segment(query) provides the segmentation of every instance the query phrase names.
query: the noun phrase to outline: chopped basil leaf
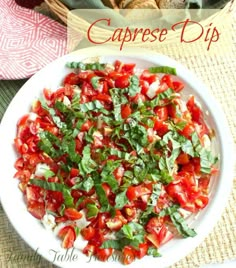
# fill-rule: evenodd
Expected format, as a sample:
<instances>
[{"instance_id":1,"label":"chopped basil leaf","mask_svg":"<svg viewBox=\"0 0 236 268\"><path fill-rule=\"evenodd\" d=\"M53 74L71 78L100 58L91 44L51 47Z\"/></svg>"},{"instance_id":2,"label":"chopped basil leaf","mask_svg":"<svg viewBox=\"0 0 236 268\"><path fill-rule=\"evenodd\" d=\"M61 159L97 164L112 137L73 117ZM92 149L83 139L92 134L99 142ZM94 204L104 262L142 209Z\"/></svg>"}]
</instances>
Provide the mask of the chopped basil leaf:
<instances>
[{"instance_id":1,"label":"chopped basil leaf","mask_svg":"<svg viewBox=\"0 0 236 268\"><path fill-rule=\"evenodd\" d=\"M112 88L114 89L110 89L110 94L112 98L113 106L113 111L114 117L116 121L121 121L122 123L121 110L121 105L124 104L128 103L128 101L126 97L125 97L120 89Z\"/></svg>"},{"instance_id":2,"label":"chopped basil leaf","mask_svg":"<svg viewBox=\"0 0 236 268\"><path fill-rule=\"evenodd\" d=\"M121 250L122 248L121 244L119 240L108 240L104 241L101 247L102 248L112 248L117 250Z\"/></svg>"},{"instance_id":3,"label":"chopped basil leaf","mask_svg":"<svg viewBox=\"0 0 236 268\"><path fill-rule=\"evenodd\" d=\"M188 226L185 220L178 211L179 206L177 205L173 205L173 206L165 208L159 213L159 217L163 217L167 215L169 215L172 222L176 228L179 233L180 234L184 237L192 237L196 236L197 233L192 229Z\"/></svg>"},{"instance_id":4,"label":"chopped basil leaf","mask_svg":"<svg viewBox=\"0 0 236 268\"><path fill-rule=\"evenodd\" d=\"M64 215L64 211L66 207L65 208L65 204L62 204L59 209L59 213L61 217L62 216Z\"/></svg>"},{"instance_id":5,"label":"chopped basil leaf","mask_svg":"<svg viewBox=\"0 0 236 268\"><path fill-rule=\"evenodd\" d=\"M119 232L117 233L117 237L121 239L122 238L126 238L130 240L135 240L140 242L138 243L142 243L144 239L144 236L145 232L144 228L141 224L134 222L130 222L127 224L123 225L123 226Z\"/></svg>"},{"instance_id":6,"label":"chopped basil leaf","mask_svg":"<svg viewBox=\"0 0 236 268\"><path fill-rule=\"evenodd\" d=\"M82 190L86 192L89 192L92 188L94 186L94 182L92 178L92 177L89 176L89 177L83 180L77 184L76 184L71 188L74 189L78 189Z\"/></svg>"},{"instance_id":7,"label":"chopped basil leaf","mask_svg":"<svg viewBox=\"0 0 236 268\"><path fill-rule=\"evenodd\" d=\"M147 255L150 255L154 257L160 257L163 256L159 253L157 248L153 247L149 247L147 253Z\"/></svg>"},{"instance_id":8,"label":"chopped basil leaf","mask_svg":"<svg viewBox=\"0 0 236 268\"><path fill-rule=\"evenodd\" d=\"M92 76L91 82L94 89L97 89L99 86L99 79L102 77L95 76L93 78Z\"/></svg>"},{"instance_id":9,"label":"chopped basil leaf","mask_svg":"<svg viewBox=\"0 0 236 268\"><path fill-rule=\"evenodd\" d=\"M126 195L126 190L122 192L121 192L117 194L116 193L115 204L116 204L115 207L117 209L121 209L128 203L128 199Z\"/></svg>"},{"instance_id":10,"label":"chopped basil leaf","mask_svg":"<svg viewBox=\"0 0 236 268\"><path fill-rule=\"evenodd\" d=\"M123 90L125 93L129 93L127 94L132 97L136 95L136 94L140 92L139 80L138 76L134 75L130 77L130 83L129 87Z\"/></svg>"},{"instance_id":11,"label":"chopped basil leaf","mask_svg":"<svg viewBox=\"0 0 236 268\"><path fill-rule=\"evenodd\" d=\"M75 62L67 62L66 65L68 68L84 70L104 70L106 66L106 64L101 63L97 62L91 63Z\"/></svg>"},{"instance_id":12,"label":"chopped basil leaf","mask_svg":"<svg viewBox=\"0 0 236 268\"><path fill-rule=\"evenodd\" d=\"M155 73L163 73L168 74L177 75L176 70L175 68L167 66L158 66L154 67L150 67L148 70L150 71L148 72Z\"/></svg>"},{"instance_id":13,"label":"chopped basil leaf","mask_svg":"<svg viewBox=\"0 0 236 268\"><path fill-rule=\"evenodd\" d=\"M106 110L101 102L97 100L95 100L95 101L83 103L84 104L80 104L80 109L82 112L95 111L99 111L105 114L109 114L110 113Z\"/></svg>"},{"instance_id":14,"label":"chopped basil leaf","mask_svg":"<svg viewBox=\"0 0 236 268\"><path fill-rule=\"evenodd\" d=\"M156 206L158 200L161 193L161 191L162 187L160 183L156 183L158 184L154 184L153 187L152 193L148 201L148 205L152 206Z\"/></svg>"},{"instance_id":15,"label":"chopped basil leaf","mask_svg":"<svg viewBox=\"0 0 236 268\"><path fill-rule=\"evenodd\" d=\"M101 210L100 211L102 212L109 211L111 206L110 205L105 192L101 184L99 183L95 183L95 187L96 193L98 197L99 202L101 206Z\"/></svg>"},{"instance_id":16,"label":"chopped basil leaf","mask_svg":"<svg viewBox=\"0 0 236 268\"><path fill-rule=\"evenodd\" d=\"M190 140L186 139L184 143L182 143L181 147L182 151L193 157L195 156L194 149L192 144Z\"/></svg>"},{"instance_id":17,"label":"chopped basil leaf","mask_svg":"<svg viewBox=\"0 0 236 268\"><path fill-rule=\"evenodd\" d=\"M217 157L213 157L211 152L204 148L202 148L202 150L200 152L200 158L201 172L208 174L212 173L211 172L211 168L213 164L214 165L218 160L218 158Z\"/></svg>"},{"instance_id":18,"label":"chopped basil leaf","mask_svg":"<svg viewBox=\"0 0 236 268\"><path fill-rule=\"evenodd\" d=\"M67 153L71 161L77 163L77 164L79 163L81 159L80 155L76 152L75 148L76 148L75 140L73 139L67 140L69 139L65 138L62 143L61 146L61 150L65 153Z\"/></svg>"},{"instance_id":19,"label":"chopped basil leaf","mask_svg":"<svg viewBox=\"0 0 236 268\"><path fill-rule=\"evenodd\" d=\"M99 210L95 204L88 203L86 207L87 207L87 215L88 219L94 217L96 217L99 211Z\"/></svg>"},{"instance_id":20,"label":"chopped basil leaf","mask_svg":"<svg viewBox=\"0 0 236 268\"><path fill-rule=\"evenodd\" d=\"M79 169L81 174L84 175L88 174L95 170L95 169L97 165L95 161L91 159L91 152L89 144L88 146L87 144L84 148L82 153L83 155L82 159L79 164Z\"/></svg>"},{"instance_id":21,"label":"chopped basil leaf","mask_svg":"<svg viewBox=\"0 0 236 268\"><path fill-rule=\"evenodd\" d=\"M52 171L48 169L45 169L44 174L45 179L47 180L52 177L55 176L55 173Z\"/></svg>"},{"instance_id":22,"label":"chopped basil leaf","mask_svg":"<svg viewBox=\"0 0 236 268\"><path fill-rule=\"evenodd\" d=\"M74 226L74 231L75 229L76 238L80 233L80 228L79 230L78 226Z\"/></svg>"},{"instance_id":23,"label":"chopped basil leaf","mask_svg":"<svg viewBox=\"0 0 236 268\"><path fill-rule=\"evenodd\" d=\"M59 151L60 145L60 140L55 136L51 133L47 131L43 131L39 133L40 140L37 145L38 147L52 158L56 158L61 156L62 154L60 150Z\"/></svg>"},{"instance_id":24,"label":"chopped basil leaf","mask_svg":"<svg viewBox=\"0 0 236 268\"><path fill-rule=\"evenodd\" d=\"M184 237L193 237L197 235L197 234L194 229L189 228L186 222L182 216L181 216L179 212L175 212L170 215L171 220L180 234Z\"/></svg>"}]
</instances>

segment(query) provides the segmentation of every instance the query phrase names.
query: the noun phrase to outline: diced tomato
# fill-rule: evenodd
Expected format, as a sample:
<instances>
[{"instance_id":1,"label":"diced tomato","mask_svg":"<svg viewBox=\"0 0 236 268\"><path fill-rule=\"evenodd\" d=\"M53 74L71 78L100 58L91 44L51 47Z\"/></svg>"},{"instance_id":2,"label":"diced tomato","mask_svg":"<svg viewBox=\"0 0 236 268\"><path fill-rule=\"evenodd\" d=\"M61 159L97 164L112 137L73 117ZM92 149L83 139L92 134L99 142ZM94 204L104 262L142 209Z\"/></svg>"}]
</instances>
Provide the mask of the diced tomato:
<instances>
[{"instance_id":1,"label":"diced tomato","mask_svg":"<svg viewBox=\"0 0 236 268\"><path fill-rule=\"evenodd\" d=\"M28 210L31 214L32 215L36 218L41 220L44 216L46 212L45 210L45 206L44 202L40 202L32 200L29 203L28 201L27 208Z\"/></svg>"},{"instance_id":2,"label":"diced tomato","mask_svg":"<svg viewBox=\"0 0 236 268\"><path fill-rule=\"evenodd\" d=\"M106 225L106 221L109 217L109 214L107 213L99 213L98 218L98 227L99 229L103 229L107 227Z\"/></svg>"},{"instance_id":3,"label":"diced tomato","mask_svg":"<svg viewBox=\"0 0 236 268\"><path fill-rule=\"evenodd\" d=\"M129 186L126 193L127 198L131 201L132 201L140 197L142 197L146 195L151 194L152 191L151 186L152 188L151 184L139 184L141 185L133 186Z\"/></svg>"},{"instance_id":4,"label":"diced tomato","mask_svg":"<svg viewBox=\"0 0 236 268\"><path fill-rule=\"evenodd\" d=\"M134 206L125 206L123 209L123 213L125 217L128 221L132 221L136 216L136 207Z\"/></svg>"},{"instance_id":5,"label":"diced tomato","mask_svg":"<svg viewBox=\"0 0 236 268\"><path fill-rule=\"evenodd\" d=\"M86 256L90 256L94 255L96 249L94 245L88 243L84 249L82 250L83 254L88 255Z\"/></svg>"},{"instance_id":6,"label":"diced tomato","mask_svg":"<svg viewBox=\"0 0 236 268\"><path fill-rule=\"evenodd\" d=\"M146 226L146 228L147 232L151 233L155 232L158 233L163 224L163 220L160 218L156 217L152 217L148 222Z\"/></svg>"},{"instance_id":7,"label":"diced tomato","mask_svg":"<svg viewBox=\"0 0 236 268\"><path fill-rule=\"evenodd\" d=\"M71 226L66 226L64 227L59 231L58 236L63 239L62 246L64 248L68 249L72 247L73 247L75 239L76 239L76 236L74 228Z\"/></svg>"},{"instance_id":8,"label":"diced tomato","mask_svg":"<svg viewBox=\"0 0 236 268\"><path fill-rule=\"evenodd\" d=\"M139 259L143 258L146 254L147 255L148 248L148 244L146 243L141 243L140 242L139 247L136 251L135 249L135 256Z\"/></svg>"},{"instance_id":9,"label":"diced tomato","mask_svg":"<svg viewBox=\"0 0 236 268\"><path fill-rule=\"evenodd\" d=\"M70 173L70 177L77 177L79 174L79 169L75 168L71 168Z\"/></svg>"},{"instance_id":10,"label":"diced tomato","mask_svg":"<svg viewBox=\"0 0 236 268\"><path fill-rule=\"evenodd\" d=\"M111 104L112 101L111 96L107 94L99 94L94 96L93 95L92 100L97 100L101 101L110 102Z\"/></svg>"},{"instance_id":11,"label":"diced tomato","mask_svg":"<svg viewBox=\"0 0 236 268\"><path fill-rule=\"evenodd\" d=\"M130 116L130 115L132 112L132 111L129 104L124 104L126 105L122 105L121 108L121 115L123 119L125 119Z\"/></svg>"},{"instance_id":12,"label":"diced tomato","mask_svg":"<svg viewBox=\"0 0 236 268\"><path fill-rule=\"evenodd\" d=\"M120 230L123 225L122 220L117 216L113 217L115 218L111 218L106 221L106 226L112 231L116 231Z\"/></svg>"},{"instance_id":13,"label":"diced tomato","mask_svg":"<svg viewBox=\"0 0 236 268\"><path fill-rule=\"evenodd\" d=\"M173 87L174 91L178 93L184 89L184 83L179 81L173 81Z\"/></svg>"},{"instance_id":14,"label":"diced tomato","mask_svg":"<svg viewBox=\"0 0 236 268\"><path fill-rule=\"evenodd\" d=\"M83 132L85 132L89 130L94 124L91 120L88 120L82 125L80 130Z\"/></svg>"},{"instance_id":15,"label":"diced tomato","mask_svg":"<svg viewBox=\"0 0 236 268\"><path fill-rule=\"evenodd\" d=\"M126 266L127 265L131 263L135 260L135 253L134 249L129 246L125 246L122 251L123 253L123 262Z\"/></svg>"},{"instance_id":16,"label":"diced tomato","mask_svg":"<svg viewBox=\"0 0 236 268\"><path fill-rule=\"evenodd\" d=\"M206 191L208 188L210 180L209 176L204 176L206 177L202 177L198 179L198 185L201 190Z\"/></svg>"},{"instance_id":17,"label":"diced tomato","mask_svg":"<svg viewBox=\"0 0 236 268\"><path fill-rule=\"evenodd\" d=\"M20 169L21 171L24 166L24 160L21 156L20 158L18 158L14 165L15 169L19 170L17 171L19 171Z\"/></svg>"},{"instance_id":18,"label":"diced tomato","mask_svg":"<svg viewBox=\"0 0 236 268\"><path fill-rule=\"evenodd\" d=\"M168 112L168 116L172 118L176 118L176 104L175 106L172 102L172 104L169 104L167 107Z\"/></svg>"},{"instance_id":19,"label":"diced tomato","mask_svg":"<svg viewBox=\"0 0 236 268\"><path fill-rule=\"evenodd\" d=\"M77 85L80 81L80 79L78 75L74 73L71 73L67 75L64 80L64 85L68 84L73 85Z\"/></svg>"},{"instance_id":20,"label":"diced tomato","mask_svg":"<svg viewBox=\"0 0 236 268\"><path fill-rule=\"evenodd\" d=\"M127 190L126 195L129 200L132 201L139 197L140 195L141 197L141 186L129 186L129 188Z\"/></svg>"},{"instance_id":21,"label":"diced tomato","mask_svg":"<svg viewBox=\"0 0 236 268\"><path fill-rule=\"evenodd\" d=\"M72 220L77 220L81 218L82 218L82 213L73 208L66 208L64 212L64 217L65 215L68 219L74 221Z\"/></svg>"},{"instance_id":22,"label":"diced tomato","mask_svg":"<svg viewBox=\"0 0 236 268\"><path fill-rule=\"evenodd\" d=\"M157 118L162 121L166 121L168 118L168 110L166 106L162 106L164 107L155 107L154 110L155 114L159 117Z\"/></svg>"},{"instance_id":23,"label":"diced tomato","mask_svg":"<svg viewBox=\"0 0 236 268\"><path fill-rule=\"evenodd\" d=\"M164 83L169 87L169 88L174 89L174 87L171 75L164 75L161 79L161 84Z\"/></svg>"},{"instance_id":24,"label":"diced tomato","mask_svg":"<svg viewBox=\"0 0 236 268\"><path fill-rule=\"evenodd\" d=\"M82 86L81 87L83 96L84 95L90 97L97 95L97 90L94 89L91 84L87 82L83 82Z\"/></svg>"},{"instance_id":25,"label":"diced tomato","mask_svg":"<svg viewBox=\"0 0 236 268\"><path fill-rule=\"evenodd\" d=\"M162 137L163 136L169 131L168 126L168 124L158 119L156 119L154 125L154 130L156 130L158 135Z\"/></svg>"},{"instance_id":26,"label":"diced tomato","mask_svg":"<svg viewBox=\"0 0 236 268\"><path fill-rule=\"evenodd\" d=\"M180 134L186 137L186 138L190 138L193 133L195 130L194 126L192 126L194 125L190 123L186 125L182 131L180 131Z\"/></svg>"},{"instance_id":27,"label":"diced tomato","mask_svg":"<svg viewBox=\"0 0 236 268\"><path fill-rule=\"evenodd\" d=\"M129 75L124 75L117 77L115 80L115 87L123 89L124 88L128 87L130 84Z\"/></svg>"},{"instance_id":28,"label":"diced tomato","mask_svg":"<svg viewBox=\"0 0 236 268\"><path fill-rule=\"evenodd\" d=\"M143 102L142 103L146 101L146 99L145 95L141 94L142 93L138 93L133 97L129 97L130 102L132 102L138 104L139 102Z\"/></svg>"},{"instance_id":29,"label":"diced tomato","mask_svg":"<svg viewBox=\"0 0 236 268\"><path fill-rule=\"evenodd\" d=\"M154 247L155 246L157 248L159 248L160 244L159 241L158 234L154 232L150 233L148 233L146 237L148 241L150 241Z\"/></svg>"},{"instance_id":30,"label":"diced tomato","mask_svg":"<svg viewBox=\"0 0 236 268\"><path fill-rule=\"evenodd\" d=\"M134 74L134 69L136 65L137 64L131 63L125 63L124 65L123 63L122 70L124 72L130 74Z\"/></svg>"},{"instance_id":31,"label":"diced tomato","mask_svg":"<svg viewBox=\"0 0 236 268\"><path fill-rule=\"evenodd\" d=\"M198 209L202 209L206 207L209 201L209 198L207 196L203 195L199 196L195 201L195 204Z\"/></svg>"},{"instance_id":32,"label":"diced tomato","mask_svg":"<svg viewBox=\"0 0 236 268\"><path fill-rule=\"evenodd\" d=\"M28 113L27 115L22 116L18 121L17 123L17 127L25 126L27 124L29 117Z\"/></svg>"},{"instance_id":33,"label":"diced tomato","mask_svg":"<svg viewBox=\"0 0 236 268\"><path fill-rule=\"evenodd\" d=\"M174 234L168 230L166 226L164 224L158 234L159 236L159 241L160 245L162 245L166 243L171 240L174 236Z\"/></svg>"},{"instance_id":34,"label":"diced tomato","mask_svg":"<svg viewBox=\"0 0 236 268\"><path fill-rule=\"evenodd\" d=\"M102 183L102 187L105 192L106 196L108 197L111 193L111 187L106 183Z\"/></svg>"},{"instance_id":35,"label":"diced tomato","mask_svg":"<svg viewBox=\"0 0 236 268\"><path fill-rule=\"evenodd\" d=\"M116 180L118 181L119 185L121 184L122 180L122 179L124 175L125 170L123 166L122 165L120 166L114 170L113 174Z\"/></svg>"},{"instance_id":36,"label":"diced tomato","mask_svg":"<svg viewBox=\"0 0 236 268\"><path fill-rule=\"evenodd\" d=\"M176 160L176 163L180 165L185 165L189 163L189 155L185 153L181 152L183 153L180 153Z\"/></svg>"},{"instance_id":37,"label":"diced tomato","mask_svg":"<svg viewBox=\"0 0 236 268\"><path fill-rule=\"evenodd\" d=\"M114 250L111 248L98 248L96 251L96 256L100 261L104 261L104 262L108 260L108 259L112 254Z\"/></svg>"},{"instance_id":38,"label":"diced tomato","mask_svg":"<svg viewBox=\"0 0 236 268\"><path fill-rule=\"evenodd\" d=\"M120 73L122 70L123 63L121 61L117 60L116 60L114 64L115 71Z\"/></svg>"},{"instance_id":39,"label":"diced tomato","mask_svg":"<svg viewBox=\"0 0 236 268\"><path fill-rule=\"evenodd\" d=\"M157 81L158 80L158 76L155 74L150 73L148 70L144 70L140 76L140 80L142 80L148 82L149 85L153 84L152 83Z\"/></svg>"},{"instance_id":40,"label":"diced tomato","mask_svg":"<svg viewBox=\"0 0 236 268\"><path fill-rule=\"evenodd\" d=\"M87 226L89 227L86 227L81 230L81 234L85 240L89 240L88 241L94 237L96 231L94 230L96 229L91 226Z\"/></svg>"},{"instance_id":41,"label":"diced tomato","mask_svg":"<svg viewBox=\"0 0 236 268\"><path fill-rule=\"evenodd\" d=\"M141 94L146 95L148 91L149 87L149 85L148 81L142 80L140 79L141 93Z\"/></svg>"}]
</instances>

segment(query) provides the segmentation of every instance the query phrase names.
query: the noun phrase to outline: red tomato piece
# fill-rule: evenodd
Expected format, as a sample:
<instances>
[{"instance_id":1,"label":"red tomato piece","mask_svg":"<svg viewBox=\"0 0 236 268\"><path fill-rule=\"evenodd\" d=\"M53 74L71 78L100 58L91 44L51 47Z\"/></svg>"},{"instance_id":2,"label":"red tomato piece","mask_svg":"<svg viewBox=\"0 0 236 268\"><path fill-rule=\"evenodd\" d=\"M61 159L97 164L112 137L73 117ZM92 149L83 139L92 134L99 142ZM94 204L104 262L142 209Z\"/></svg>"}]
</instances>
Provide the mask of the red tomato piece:
<instances>
[{"instance_id":1,"label":"red tomato piece","mask_svg":"<svg viewBox=\"0 0 236 268\"><path fill-rule=\"evenodd\" d=\"M132 111L129 104L124 104L126 105L122 105L121 108L121 115L123 119L125 119L129 117L132 112Z\"/></svg>"},{"instance_id":2,"label":"red tomato piece","mask_svg":"<svg viewBox=\"0 0 236 268\"><path fill-rule=\"evenodd\" d=\"M172 239L174 237L173 233L169 231L165 225L163 225L158 235L159 235L159 241L160 245L162 245L166 243Z\"/></svg>"},{"instance_id":3,"label":"red tomato piece","mask_svg":"<svg viewBox=\"0 0 236 268\"><path fill-rule=\"evenodd\" d=\"M71 73L67 75L64 80L64 85L68 84L73 85L77 85L80 81L80 79L78 75L74 73Z\"/></svg>"},{"instance_id":4,"label":"red tomato piece","mask_svg":"<svg viewBox=\"0 0 236 268\"><path fill-rule=\"evenodd\" d=\"M178 93L183 90L185 85L184 84L183 82L177 81L173 81L173 87L174 91Z\"/></svg>"},{"instance_id":5,"label":"red tomato piece","mask_svg":"<svg viewBox=\"0 0 236 268\"><path fill-rule=\"evenodd\" d=\"M123 262L126 266L127 265L131 263L135 260L135 253L134 249L129 246L125 246L123 249Z\"/></svg>"},{"instance_id":6,"label":"red tomato piece","mask_svg":"<svg viewBox=\"0 0 236 268\"><path fill-rule=\"evenodd\" d=\"M130 74L134 74L134 69L136 65L137 64L131 63L125 63L124 65L123 63L122 70L124 72Z\"/></svg>"},{"instance_id":7,"label":"red tomato piece","mask_svg":"<svg viewBox=\"0 0 236 268\"><path fill-rule=\"evenodd\" d=\"M139 249L135 250L135 256L139 259L140 259L147 255L148 248L148 244L146 243L140 243L139 245Z\"/></svg>"},{"instance_id":8,"label":"red tomato piece","mask_svg":"<svg viewBox=\"0 0 236 268\"><path fill-rule=\"evenodd\" d=\"M148 82L149 86L150 85L154 82L156 82L158 80L158 76L155 74L150 73L149 70L144 70L140 76L140 80L142 80Z\"/></svg>"},{"instance_id":9,"label":"red tomato piece","mask_svg":"<svg viewBox=\"0 0 236 268\"><path fill-rule=\"evenodd\" d=\"M174 89L174 87L171 75L164 75L161 79L161 84L165 83L169 88Z\"/></svg>"},{"instance_id":10,"label":"red tomato piece","mask_svg":"<svg viewBox=\"0 0 236 268\"><path fill-rule=\"evenodd\" d=\"M99 94L94 96L93 95L92 100L97 100L101 101L110 102L111 104L112 101L111 96L107 94Z\"/></svg>"},{"instance_id":11,"label":"red tomato piece","mask_svg":"<svg viewBox=\"0 0 236 268\"><path fill-rule=\"evenodd\" d=\"M159 241L158 234L154 232L151 232L153 233L149 233L146 237L148 241L149 240L153 245L154 246L157 248L159 248L160 244Z\"/></svg>"},{"instance_id":12,"label":"red tomato piece","mask_svg":"<svg viewBox=\"0 0 236 268\"><path fill-rule=\"evenodd\" d=\"M82 125L80 130L83 132L87 132L93 125L94 127L94 123L90 120L88 120Z\"/></svg>"},{"instance_id":13,"label":"red tomato piece","mask_svg":"<svg viewBox=\"0 0 236 268\"><path fill-rule=\"evenodd\" d=\"M159 117L157 118L162 121L166 121L168 118L168 110L166 106L162 106L164 107L155 107L154 110L155 114Z\"/></svg>"},{"instance_id":14,"label":"red tomato piece","mask_svg":"<svg viewBox=\"0 0 236 268\"><path fill-rule=\"evenodd\" d=\"M123 225L123 223L121 219L117 216L113 217L115 218L108 219L106 222L106 225L108 228L109 229L112 231L116 231L120 230Z\"/></svg>"},{"instance_id":15,"label":"red tomato piece","mask_svg":"<svg viewBox=\"0 0 236 268\"><path fill-rule=\"evenodd\" d=\"M94 245L88 243L82 251L83 253L84 254L88 256L90 256L94 255L96 249Z\"/></svg>"},{"instance_id":16,"label":"red tomato piece","mask_svg":"<svg viewBox=\"0 0 236 268\"><path fill-rule=\"evenodd\" d=\"M94 230L96 229L91 226L87 226L89 227L86 227L81 230L81 234L85 240L89 240L93 238L95 234L96 231Z\"/></svg>"},{"instance_id":17,"label":"red tomato piece","mask_svg":"<svg viewBox=\"0 0 236 268\"><path fill-rule=\"evenodd\" d=\"M186 137L186 138L190 138L193 133L195 130L194 126L192 126L194 125L190 123L186 125L182 131L180 131L180 134Z\"/></svg>"},{"instance_id":18,"label":"red tomato piece","mask_svg":"<svg viewBox=\"0 0 236 268\"><path fill-rule=\"evenodd\" d=\"M185 165L189 163L189 155L183 152L181 153L180 153L176 160L176 163L180 165Z\"/></svg>"},{"instance_id":19,"label":"red tomato piece","mask_svg":"<svg viewBox=\"0 0 236 268\"><path fill-rule=\"evenodd\" d=\"M64 217L65 215L68 219L74 221L72 220L77 220L81 218L83 217L81 216L83 216L81 212L78 211L74 208L66 208L64 212Z\"/></svg>"},{"instance_id":20,"label":"red tomato piece","mask_svg":"<svg viewBox=\"0 0 236 268\"><path fill-rule=\"evenodd\" d=\"M158 135L162 137L163 136L169 131L168 126L168 124L158 119L156 119L154 125L154 130L156 130Z\"/></svg>"},{"instance_id":21,"label":"red tomato piece","mask_svg":"<svg viewBox=\"0 0 236 268\"><path fill-rule=\"evenodd\" d=\"M130 85L129 76L130 75L124 75L117 77L115 80L115 87L123 89L124 88L128 87Z\"/></svg>"},{"instance_id":22,"label":"red tomato piece","mask_svg":"<svg viewBox=\"0 0 236 268\"><path fill-rule=\"evenodd\" d=\"M68 249L72 247L73 247L75 239L76 239L76 236L74 228L71 226L66 226L60 230L58 234L59 237L62 238L63 238L62 247Z\"/></svg>"},{"instance_id":23,"label":"red tomato piece","mask_svg":"<svg viewBox=\"0 0 236 268\"><path fill-rule=\"evenodd\" d=\"M107 261L112 254L114 250L111 248L98 248L96 251L96 256L99 260L104 262Z\"/></svg>"},{"instance_id":24,"label":"red tomato piece","mask_svg":"<svg viewBox=\"0 0 236 268\"><path fill-rule=\"evenodd\" d=\"M32 201L28 202L27 207L28 210L31 214L32 215L36 218L41 220L44 216L46 212L45 210L45 206L44 202L40 202L31 200Z\"/></svg>"}]
</instances>

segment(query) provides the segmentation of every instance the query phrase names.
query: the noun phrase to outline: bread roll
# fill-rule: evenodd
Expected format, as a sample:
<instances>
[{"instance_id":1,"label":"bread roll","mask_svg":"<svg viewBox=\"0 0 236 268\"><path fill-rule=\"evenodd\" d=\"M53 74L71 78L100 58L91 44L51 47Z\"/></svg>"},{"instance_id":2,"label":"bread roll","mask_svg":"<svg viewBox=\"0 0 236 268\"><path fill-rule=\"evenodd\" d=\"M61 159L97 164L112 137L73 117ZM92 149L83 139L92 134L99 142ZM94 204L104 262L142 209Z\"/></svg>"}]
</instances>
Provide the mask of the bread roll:
<instances>
[{"instance_id":1,"label":"bread roll","mask_svg":"<svg viewBox=\"0 0 236 268\"><path fill-rule=\"evenodd\" d=\"M162 9L184 9L186 4L186 1L184 0L160 0L159 3L159 8Z\"/></svg>"}]
</instances>

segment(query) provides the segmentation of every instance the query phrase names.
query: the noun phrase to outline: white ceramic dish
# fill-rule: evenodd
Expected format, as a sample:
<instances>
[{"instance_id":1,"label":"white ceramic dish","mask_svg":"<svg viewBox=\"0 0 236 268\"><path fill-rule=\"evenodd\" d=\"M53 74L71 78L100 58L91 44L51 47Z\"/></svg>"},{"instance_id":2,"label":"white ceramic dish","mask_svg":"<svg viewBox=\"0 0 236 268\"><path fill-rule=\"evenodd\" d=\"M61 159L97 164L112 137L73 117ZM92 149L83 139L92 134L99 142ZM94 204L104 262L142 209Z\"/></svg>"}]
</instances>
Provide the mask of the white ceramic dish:
<instances>
[{"instance_id":1,"label":"white ceramic dish","mask_svg":"<svg viewBox=\"0 0 236 268\"><path fill-rule=\"evenodd\" d=\"M211 186L210 203L198 216L191 224L198 233L197 237L185 239L175 239L163 246L160 250L163 257L159 258L147 257L136 261L128 267L133 268L142 267L147 265L151 267L166 267L174 263L192 251L206 236L210 232L222 213L232 186L233 170L233 142L224 115L219 106L209 93L204 84L189 71L177 62L165 56L157 54L151 54L146 51L140 50L125 55L113 50L106 48L95 49L90 48L81 50L77 52L63 57L53 62L33 76L19 91L9 106L2 121L0 129L0 161L1 165L0 194L2 205L9 219L19 234L31 247L48 260L58 266L71 268L81 266L102 268L110 267L111 262L114 268L123 266L119 261L112 259L108 262L104 263L94 259L90 259L78 251L70 250L66 253L60 246L60 241L55 237L51 231L47 231L40 222L28 213L23 198L22 194L18 188L18 180L12 178L15 172L14 167L14 163L16 159L16 153L13 147L13 142L16 132L16 125L19 118L23 115L29 112L30 106L33 100L39 97L44 87L50 87L55 90L60 84L65 74L71 71L64 66L67 61L78 61L86 58L101 55L100 60L105 62L109 61L111 62L118 58L122 61L129 62L136 62L138 68L144 68L153 65L165 65L176 67L178 76L186 85L186 94L194 94L202 105L203 111L209 111L209 115L205 115L208 123L216 132L216 143L213 144L213 150L220 154L219 173L213 180Z\"/></svg>"}]
</instances>

